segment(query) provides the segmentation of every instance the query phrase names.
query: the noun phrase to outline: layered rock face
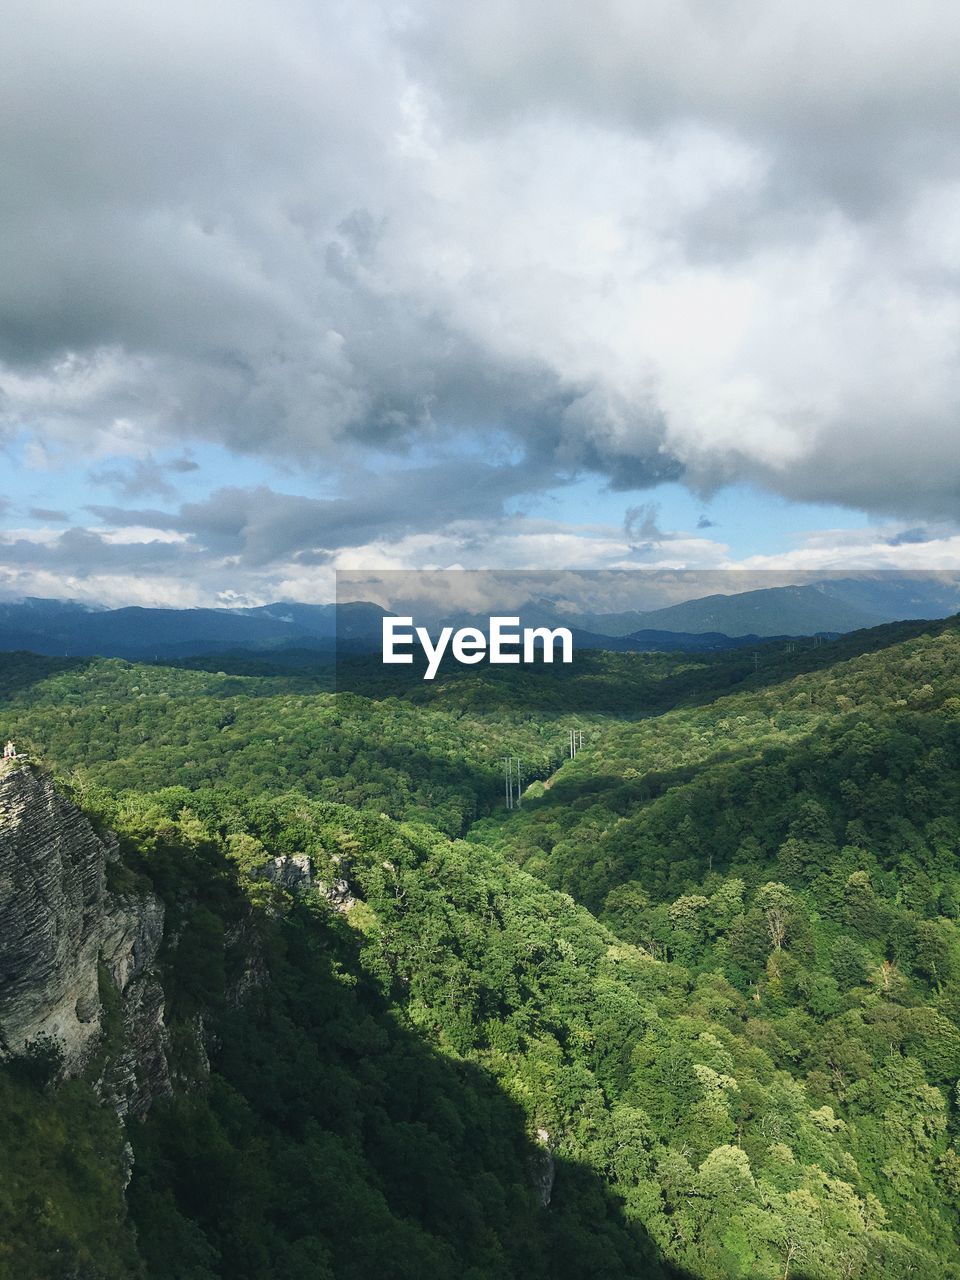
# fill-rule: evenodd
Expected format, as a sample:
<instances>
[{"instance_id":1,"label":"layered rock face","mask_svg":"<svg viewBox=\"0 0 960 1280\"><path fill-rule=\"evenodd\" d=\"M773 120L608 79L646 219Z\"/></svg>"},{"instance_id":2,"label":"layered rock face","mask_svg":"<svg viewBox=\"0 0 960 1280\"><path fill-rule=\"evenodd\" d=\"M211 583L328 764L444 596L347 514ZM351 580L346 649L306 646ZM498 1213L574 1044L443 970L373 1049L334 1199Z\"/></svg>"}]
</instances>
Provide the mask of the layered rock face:
<instances>
[{"instance_id":1,"label":"layered rock face","mask_svg":"<svg viewBox=\"0 0 960 1280\"><path fill-rule=\"evenodd\" d=\"M104 1082L120 1111L143 1111L154 1093L170 1088L164 1050L163 991L152 970L163 934L163 906L155 896L113 895L107 890L106 865L113 854L79 810L56 791L50 779L27 764L0 766L0 1052L18 1053L37 1040L49 1036L60 1044L67 1074L83 1069L100 1040L104 1013L99 992L98 970L102 964L119 993L124 1039L129 1048Z\"/></svg>"}]
</instances>

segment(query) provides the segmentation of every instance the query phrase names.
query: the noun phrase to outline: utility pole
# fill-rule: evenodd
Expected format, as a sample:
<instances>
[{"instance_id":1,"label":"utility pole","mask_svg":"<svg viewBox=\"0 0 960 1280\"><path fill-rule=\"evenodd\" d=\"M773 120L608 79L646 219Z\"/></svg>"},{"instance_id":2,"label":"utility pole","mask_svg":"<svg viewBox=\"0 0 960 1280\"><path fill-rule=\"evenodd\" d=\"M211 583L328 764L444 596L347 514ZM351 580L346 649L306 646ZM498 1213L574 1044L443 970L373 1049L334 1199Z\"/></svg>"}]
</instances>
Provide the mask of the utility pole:
<instances>
[{"instance_id":1,"label":"utility pole","mask_svg":"<svg viewBox=\"0 0 960 1280\"><path fill-rule=\"evenodd\" d=\"M505 805L508 810L522 807L522 763L520 758L508 756L501 758L504 768L504 785Z\"/></svg>"}]
</instances>

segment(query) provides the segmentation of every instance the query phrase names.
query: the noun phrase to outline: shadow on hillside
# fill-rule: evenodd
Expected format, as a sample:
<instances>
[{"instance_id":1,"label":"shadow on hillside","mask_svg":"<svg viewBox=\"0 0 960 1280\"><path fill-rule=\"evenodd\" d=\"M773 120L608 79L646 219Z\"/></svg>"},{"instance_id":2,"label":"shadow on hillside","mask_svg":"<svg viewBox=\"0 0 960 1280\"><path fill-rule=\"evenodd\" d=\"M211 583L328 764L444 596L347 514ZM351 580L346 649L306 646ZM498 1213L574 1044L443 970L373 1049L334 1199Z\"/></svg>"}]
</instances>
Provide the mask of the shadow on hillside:
<instances>
[{"instance_id":1,"label":"shadow on hillside","mask_svg":"<svg viewBox=\"0 0 960 1280\"><path fill-rule=\"evenodd\" d=\"M236 650L157 661L150 665L227 674L233 676L294 679L299 680L305 692L332 692L335 687L335 668L330 653L305 649L289 649L269 652Z\"/></svg>"},{"instance_id":2,"label":"shadow on hillside","mask_svg":"<svg viewBox=\"0 0 960 1280\"><path fill-rule=\"evenodd\" d=\"M755 648L717 653L625 653L596 650L577 650L571 666L535 664L523 667L464 667L446 660L433 682L424 682L422 664L385 670L378 656L341 659L336 668L336 690L377 700L393 696L417 704L490 715L501 713L554 716L595 715L632 719L659 715L676 707L702 706L739 691L757 691L925 635L935 635L958 627L958 617L941 620L903 622L850 633L829 641L806 636L785 644L782 639L758 644Z\"/></svg>"},{"instance_id":3,"label":"shadow on hillside","mask_svg":"<svg viewBox=\"0 0 960 1280\"><path fill-rule=\"evenodd\" d=\"M10 699L51 677L68 671L79 672L91 666L95 659L88 658L43 656L25 650L9 652L0 652L0 699Z\"/></svg>"},{"instance_id":4,"label":"shadow on hillside","mask_svg":"<svg viewBox=\"0 0 960 1280\"><path fill-rule=\"evenodd\" d=\"M802 748L824 731L818 727L812 727L809 733L795 736L787 743L755 743L718 749L702 759L667 770L650 770L637 777L630 778L615 774L559 773L543 795L525 799L524 808L529 812L555 809L584 810L601 801L607 813L626 816L655 801L673 788L686 785L702 775L722 766L763 766Z\"/></svg>"},{"instance_id":5,"label":"shadow on hillside","mask_svg":"<svg viewBox=\"0 0 960 1280\"><path fill-rule=\"evenodd\" d=\"M718 751L702 761L664 771L652 770L635 779L611 774L591 775L561 774L543 796L524 800L524 807L532 811L555 808L583 809L603 799L606 810L622 816L655 800L674 787L684 785L703 773L719 765L743 763L754 759L761 760L767 753L760 748L753 745L740 749L732 748ZM772 751L784 750L773 746Z\"/></svg>"},{"instance_id":6,"label":"shadow on hillside","mask_svg":"<svg viewBox=\"0 0 960 1280\"><path fill-rule=\"evenodd\" d=\"M204 1089L187 1084L132 1131L136 1158L129 1200L150 1279L245 1280L315 1275L347 1280L484 1280L485 1276L532 1280L692 1280L690 1274L669 1265L641 1226L626 1219L618 1199L592 1168L558 1157L548 1206L537 1203L548 1165L544 1148L531 1139L526 1115L488 1072L469 1062L442 1055L398 1019L397 1011L360 964L361 935L338 916L297 904L286 918L266 925L271 983L249 989L245 1004L205 1011L213 1073ZM177 985L178 959L174 952L167 984L172 1023L192 1008L190 992ZM227 987L250 965L252 929L241 946L226 949ZM200 952L192 935L187 986L217 970L217 957ZM465 1016L454 1001L432 1014L452 1034ZM210 859L219 913L233 893ZM543 1098L542 1115L549 1116L554 1099Z\"/></svg>"},{"instance_id":7,"label":"shadow on hillside","mask_svg":"<svg viewBox=\"0 0 960 1280\"><path fill-rule=\"evenodd\" d=\"M764 766L785 754L804 748L813 736L823 736L823 727L812 723L809 733L799 734L783 742L757 742L719 747L702 759L667 770L651 769L633 778L611 773L591 774L564 771L562 765L542 794L525 800L524 811L545 812L556 809L584 810L602 802L606 811L624 816L656 800L671 789L689 783L704 773L721 766ZM769 670L745 674L739 686L720 689L708 685L695 697L673 699L673 705L693 708L706 705L727 694L759 690L817 670L826 671L840 663L922 635L934 635L957 628L958 619L952 617L941 622L903 623L852 634L806 654L793 654ZM668 707L649 711L650 717L663 713ZM687 673L678 674L677 685L687 678ZM500 814L502 820L509 823L510 818ZM698 682L704 683L702 672Z\"/></svg>"},{"instance_id":8,"label":"shadow on hillside","mask_svg":"<svg viewBox=\"0 0 960 1280\"><path fill-rule=\"evenodd\" d=\"M704 705L743 689L758 690L926 634L934 635L958 627L958 617L941 620L904 622L858 631L824 642L806 636L788 643L775 639L750 649L714 653L577 651L572 666L466 667L447 661L434 682L425 682L420 666L384 669L379 656L359 657L352 654L333 665L329 653L310 650L226 652L158 660L130 656L126 661L148 661L150 665L218 672L239 676L276 677L303 681L303 691L353 693L372 700L396 697L417 704L484 715L507 713L524 716L600 715L633 719L659 715L675 707ZM24 650L0 653L0 698L9 697L59 672L82 670L100 660L92 657L49 657Z\"/></svg>"}]
</instances>

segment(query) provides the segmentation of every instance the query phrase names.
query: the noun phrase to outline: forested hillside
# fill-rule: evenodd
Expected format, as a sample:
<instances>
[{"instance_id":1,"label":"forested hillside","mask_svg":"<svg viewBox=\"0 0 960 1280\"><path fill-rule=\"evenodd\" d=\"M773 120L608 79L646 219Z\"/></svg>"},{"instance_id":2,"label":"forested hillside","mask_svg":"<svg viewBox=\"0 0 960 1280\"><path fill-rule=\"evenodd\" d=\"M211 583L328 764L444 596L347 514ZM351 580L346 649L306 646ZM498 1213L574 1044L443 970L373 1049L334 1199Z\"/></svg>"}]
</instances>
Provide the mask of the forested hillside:
<instances>
[{"instance_id":1,"label":"forested hillside","mask_svg":"<svg viewBox=\"0 0 960 1280\"><path fill-rule=\"evenodd\" d=\"M18 735L102 829L120 833L119 860L108 871L115 894L157 893L167 911L160 961L172 1092L122 1126L97 1099L94 1073L61 1085L45 1048L10 1059L0 1076L12 1125L0 1132L0 1276L218 1277L686 1277L831 1280L958 1276L960 987L960 630L951 622L879 628L832 643L720 656L592 654L573 672L468 674L390 692L359 670L351 693L320 692L306 672L247 675L23 656L4 662L2 732ZM500 756L521 753L534 780L518 810L503 810ZM562 759L570 726L585 730L577 760ZM134 1155L123 1215L123 1141ZM119 1052L119 1028L109 1023L104 1053Z\"/></svg>"},{"instance_id":2,"label":"forested hillside","mask_svg":"<svg viewBox=\"0 0 960 1280\"><path fill-rule=\"evenodd\" d=\"M889 645L892 636L917 632L917 623L877 629L819 646L814 640L759 648L755 653L718 655L579 653L573 667L481 668L446 667L438 680L426 684L415 669L398 677L373 660L341 664L338 695L331 694L329 668L292 671L258 661L256 675L222 670L218 658L176 668L108 659L57 659L22 653L4 655L0 667L3 728L80 785L153 789L172 782L189 787L227 785L252 793L279 793L297 786L316 796L395 817L417 817L455 836L502 803L502 755L521 755L526 779L548 779L566 757L569 728L581 727L596 748L611 729L684 705L699 706L734 688L776 686L794 672L821 670L845 656Z\"/></svg>"}]
</instances>

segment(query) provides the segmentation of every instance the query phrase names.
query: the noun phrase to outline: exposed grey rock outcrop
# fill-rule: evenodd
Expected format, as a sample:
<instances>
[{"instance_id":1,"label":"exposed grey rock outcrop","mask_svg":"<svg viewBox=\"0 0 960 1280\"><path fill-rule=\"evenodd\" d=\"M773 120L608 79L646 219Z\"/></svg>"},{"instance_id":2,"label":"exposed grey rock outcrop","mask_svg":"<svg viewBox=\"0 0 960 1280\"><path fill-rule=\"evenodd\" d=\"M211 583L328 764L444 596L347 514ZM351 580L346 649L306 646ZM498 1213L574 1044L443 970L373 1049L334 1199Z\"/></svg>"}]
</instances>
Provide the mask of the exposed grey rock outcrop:
<instances>
[{"instance_id":1,"label":"exposed grey rock outcrop","mask_svg":"<svg viewBox=\"0 0 960 1280\"><path fill-rule=\"evenodd\" d=\"M346 878L335 878L329 885L319 881L317 887L323 895L335 909L343 914L348 913L355 904L357 900L352 891L350 884Z\"/></svg>"},{"instance_id":2,"label":"exposed grey rock outcrop","mask_svg":"<svg viewBox=\"0 0 960 1280\"><path fill-rule=\"evenodd\" d=\"M251 926L249 918L244 918L228 933L226 941L229 947L242 958L242 964L234 980L228 984L225 995L229 1006L236 1008L253 1000L269 983L269 972L261 941L257 930Z\"/></svg>"},{"instance_id":3,"label":"exposed grey rock outcrop","mask_svg":"<svg viewBox=\"0 0 960 1280\"><path fill-rule=\"evenodd\" d=\"M156 1098L169 1096L172 1091L171 1076L167 1058L167 1031L164 1022L165 996L159 980L147 973L136 978L125 991L122 1006L122 1049L108 1061L99 1083L102 1095L108 1098L120 1115L144 1116Z\"/></svg>"},{"instance_id":4,"label":"exposed grey rock outcrop","mask_svg":"<svg viewBox=\"0 0 960 1280\"><path fill-rule=\"evenodd\" d=\"M315 869L311 859L306 853L273 857L258 868L256 876L289 892L296 892L316 888L336 910L344 914L348 913L357 900L347 879L340 875L328 882L315 879Z\"/></svg>"},{"instance_id":5,"label":"exposed grey rock outcrop","mask_svg":"<svg viewBox=\"0 0 960 1280\"><path fill-rule=\"evenodd\" d=\"M143 1112L155 1094L169 1090L162 989L152 969L163 933L163 905L154 895L113 895L107 889L106 866L114 851L97 835L83 814L57 791L46 774L21 763L0 768L0 1052L17 1053L39 1038L50 1037L60 1043L65 1073L75 1073L86 1065L101 1039L105 1019L98 979L101 964L118 992L117 1018L122 1046L101 1083L120 1111Z\"/></svg>"},{"instance_id":6,"label":"exposed grey rock outcrop","mask_svg":"<svg viewBox=\"0 0 960 1280\"><path fill-rule=\"evenodd\" d=\"M551 1137L547 1130L540 1128L536 1132L537 1148L531 1157L531 1172L536 1198L540 1207L545 1208L550 1204L555 1178L555 1163L551 1146Z\"/></svg>"},{"instance_id":7,"label":"exposed grey rock outcrop","mask_svg":"<svg viewBox=\"0 0 960 1280\"><path fill-rule=\"evenodd\" d=\"M264 863L259 870L259 877L288 891L302 890L311 888L313 883L313 867L310 857L305 854L295 854L287 856L277 856Z\"/></svg>"}]
</instances>

